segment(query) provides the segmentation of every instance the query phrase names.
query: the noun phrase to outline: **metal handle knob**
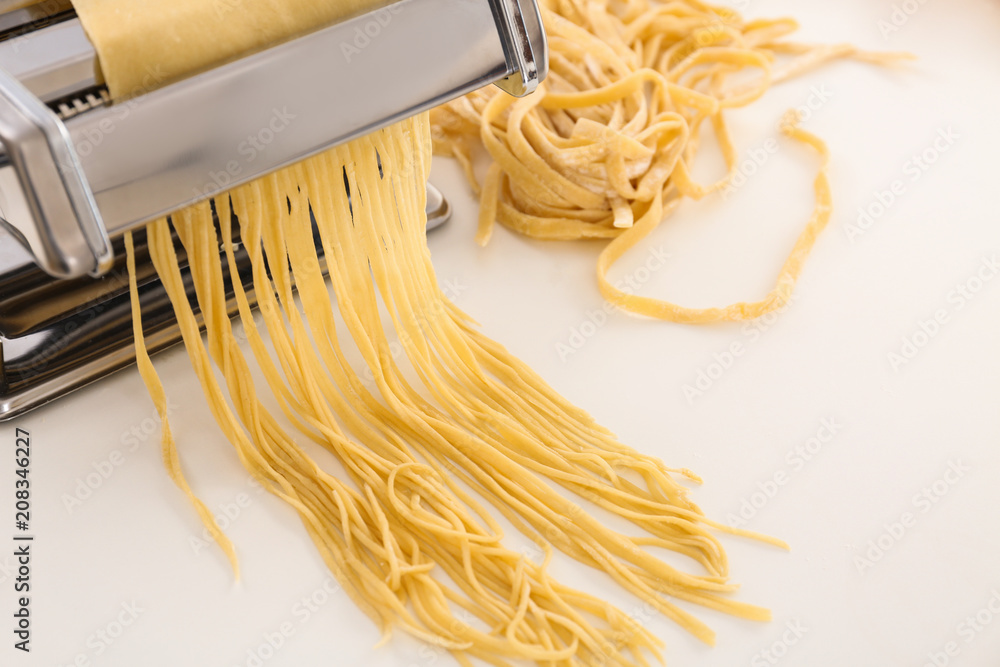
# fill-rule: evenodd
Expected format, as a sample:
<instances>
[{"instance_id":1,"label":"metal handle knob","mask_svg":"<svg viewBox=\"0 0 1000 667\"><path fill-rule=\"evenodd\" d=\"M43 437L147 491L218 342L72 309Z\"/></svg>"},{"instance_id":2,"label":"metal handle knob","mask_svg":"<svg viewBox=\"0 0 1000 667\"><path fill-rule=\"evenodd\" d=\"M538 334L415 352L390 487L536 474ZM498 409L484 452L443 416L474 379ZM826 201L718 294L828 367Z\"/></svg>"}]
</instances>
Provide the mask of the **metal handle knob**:
<instances>
[{"instance_id":1,"label":"metal handle knob","mask_svg":"<svg viewBox=\"0 0 1000 667\"><path fill-rule=\"evenodd\" d=\"M110 267L113 259L112 247L93 196L73 147L69 134L61 120L12 76L0 68L0 140L17 177L20 192L33 220L7 220L0 213L0 223L30 250L43 268L53 276L69 278L87 274L100 275Z\"/></svg>"}]
</instances>

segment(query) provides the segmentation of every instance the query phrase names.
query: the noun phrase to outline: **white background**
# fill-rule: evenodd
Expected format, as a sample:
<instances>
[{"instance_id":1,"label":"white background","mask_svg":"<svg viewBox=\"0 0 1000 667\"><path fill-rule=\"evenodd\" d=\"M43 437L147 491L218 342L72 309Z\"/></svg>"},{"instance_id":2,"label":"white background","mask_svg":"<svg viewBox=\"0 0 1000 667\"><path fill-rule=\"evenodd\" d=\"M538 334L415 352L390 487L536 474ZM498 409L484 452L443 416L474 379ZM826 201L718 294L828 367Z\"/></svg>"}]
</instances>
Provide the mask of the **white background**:
<instances>
[{"instance_id":1,"label":"white background","mask_svg":"<svg viewBox=\"0 0 1000 667\"><path fill-rule=\"evenodd\" d=\"M638 613L665 643L670 665L711 667L772 664L762 652L773 648L784 665L856 666L948 664L966 667L996 665L1000 654L1000 602L1000 278L994 278L960 309L952 293L1000 251L1000 200L998 193L1000 5L992 0L908 0L915 13L894 33L882 35L877 21L891 19L891 2L864 0L834 3L750 0L740 7L748 16L796 16L804 39L913 51L920 60L893 70L841 62L775 89L751 108L729 115L742 154L773 136L783 110L807 102L812 87L823 87L830 97L805 124L831 144L835 215L806 266L793 306L753 334L740 324L688 327L614 314L566 359L556 352L602 303L593 280L599 243L536 243L499 229L485 250L472 243L476 205L453 163L436 162L434 180L455 206L452 223L431 235L430 244L440 280L459 286L456 300L495 337L632 446L701 473L706 482L693 496L710 516L723 520L751 499L760 505L746 525L788 540L791 553L739 539L724 538L741 599L771 607L775 622L761 625L695 609L718 633L717 646L709 649L575 562L556 561L556 575ZM215 546L196 551L190 541L202 532L195 514L161 468L154 409L136 372L123 372L16 422L31 432L33 493L32 654L13 651L11 557L0 555L0 664L46 664L247 666L250 654L286 622L293 632L263 664L419 667L456 664L451 658L401 636L377 650L378 632L341 592L325 593L325 569L292 510L253 487L209 415L182 349L155 359L174 403L175 429L191 484L216 512L245 492L250 501L228 529L244 569L239 585ZM763 296L811 209L815 156L783 139L779 149L733 197L688 203L616 268L616 276L634 275L657 248L671 258L642 285L641 293L702 307ZM0 425L0 508L13 515L14 424ZM735 341L746 351L700 396L689 402L682 390ZM949 319L907 364L894 369L888 357L941 308ZM846 229L898 178L906 190L862 235L849 239ZM125 460L71 512L64 497L117 450ZM907 163L950 127L959 138L915 181L907 171ZM785 457L816 434L823 419L834 419L841 429L800 469ZM968 469L929 507L914 498L943 477L952 463ZM109 646L95 634L115 623L125 604L142 611ZM780 471L789 477L771 498L753 495ZM914 519L897 539L887 529L908 511ZM880 538L885 551L869 568L861 559ZM709 158L698 167L704 181L719 172ZM306 614L299 600L315 595L320 604ZM964 620L982 610L978 631ZM786 623L798 624L800 637L786 632ZM950 641L958 655L942 654Z\"/></svg>"}]
</instances>

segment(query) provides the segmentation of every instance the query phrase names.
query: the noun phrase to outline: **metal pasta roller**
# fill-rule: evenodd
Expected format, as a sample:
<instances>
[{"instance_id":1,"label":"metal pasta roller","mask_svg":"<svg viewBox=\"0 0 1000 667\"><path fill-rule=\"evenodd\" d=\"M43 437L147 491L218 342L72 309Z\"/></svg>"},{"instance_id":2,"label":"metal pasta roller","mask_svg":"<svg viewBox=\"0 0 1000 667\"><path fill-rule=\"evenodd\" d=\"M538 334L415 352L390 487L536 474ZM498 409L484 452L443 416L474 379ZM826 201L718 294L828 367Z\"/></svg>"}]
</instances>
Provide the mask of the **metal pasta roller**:
<instances>
[{"instance_id":1,"label":"metal pasta roller","mask_svg":"<svg viewBox=\"0 0 1000 667\"><path fill-rule=\"evenodd\" d=\"M514 96L529 94L546 74L547 51L536 0L401 0L116 105L95 79L96 56L68 0L0 0L0 365L0 420L11 418L135 362L122 233L136 229L138 277L147 344L154 353L181 340L170 303L149 262L141 229L144 223L493 82ZM450 208L439 192L428 186L428 227L446 221ZM248 257L244 251L236 256L245 286L251 287ZM378 35L362 48L343 50L378 25ZM237 312L230 287L230 313Z\"/></svg>"}]
</instances>

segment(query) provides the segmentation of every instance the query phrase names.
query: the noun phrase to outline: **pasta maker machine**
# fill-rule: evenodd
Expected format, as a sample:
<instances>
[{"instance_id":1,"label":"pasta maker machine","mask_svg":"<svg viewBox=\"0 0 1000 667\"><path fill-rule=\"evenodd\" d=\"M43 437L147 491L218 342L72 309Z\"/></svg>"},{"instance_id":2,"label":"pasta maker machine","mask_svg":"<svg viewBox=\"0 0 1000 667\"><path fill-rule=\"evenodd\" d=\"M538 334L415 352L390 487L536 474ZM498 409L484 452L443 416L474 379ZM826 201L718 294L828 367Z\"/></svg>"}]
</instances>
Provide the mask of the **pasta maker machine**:
<instances>
[{"instance_id":1,"label":"pasta maker machine","mask_svg":"<svg viewBox=\"0 0 1000 667\"><path fill-rule=\"evenodd\" d=\"M11 418L135 362L122 234L136 229L137 273L147 346L154 353L181 340L170 304L147 256L142 224L493 82L517 97L530 93L547 72L547 49L536 0L399 0L115 105L99 79L96 55L68 0L0 0L0 420ZM428 227L447 220L450 208L440 193L428 186ZM251 161L239 151L249 138L271 127L277 117L294 119L268 135ZM240 275L252 295L248 256L237 252ZM182 267L190 294L194 290L186 267ZM229 285L230 314L237 312Z\"/></svg>"}]
</instances>

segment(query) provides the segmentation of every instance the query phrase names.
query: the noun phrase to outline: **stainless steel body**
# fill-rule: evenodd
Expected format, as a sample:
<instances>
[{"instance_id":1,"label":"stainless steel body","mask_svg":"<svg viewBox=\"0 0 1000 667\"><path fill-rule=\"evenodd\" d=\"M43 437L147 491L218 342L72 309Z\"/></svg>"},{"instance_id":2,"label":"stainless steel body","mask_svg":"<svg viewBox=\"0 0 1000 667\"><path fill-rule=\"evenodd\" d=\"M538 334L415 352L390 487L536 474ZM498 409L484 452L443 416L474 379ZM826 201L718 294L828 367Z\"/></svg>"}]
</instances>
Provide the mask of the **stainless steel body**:
<instances>
[{"instance_id":1,"label":"stainless steel body","mask_svg":"<svg viewBox=\"0 0 1000 667\"><path fill-rule=\"evenodd\" d=\"M7 12L0 0L0 420L9 419L134 362L130 309L120 235L165 214L490 83L518 96L531 92L546 72L545 41L535 0L403 0L113 106L94 75L96 56L67 0L43 0L40 4ZM140 298L148 344L153 352L180 341L171 306L149 263L139 262ZM446 221L451 210L442 194L428 185L428 229ZM245 287L253 288L244 254L237 257ZM141 230L136 238L140 257L144 251ZM149 85L158 86L154 67Z\"/></svg>"},{"instance_id":2,"label":"stainless steel body","mask_svg":"<svg viewBox=\"0 0 1000 667\"><path fill-rule=\"evenodd\" d=\"M76 234L96 249L101 239L92 239L96 218L109 238L182 207L493 82L516 94L530 93L545 70L543 33L534 0L403 0L115 105L100 107L65 120L68 141L49 130L55 118L39 116L33 128L10 124L4 136L3 106L23 112L24 92L0 77L0 137L7 149L0 152L0 170L16 170L20 187L4 191L10 208L27 208L33 219L13 219L6 211L2 216L18 237L26 241L41 266L58 277L73 277L102 270L100 253L64 237ZM63 182L55 178L32 180L26 174L30 161L16 159L17 146L40 135L44 135L53 149ZM0 42L0 69L12 68L19 54L4 50ZM46 212L36 202L56 202L72 200L57 211ZM53 84L37 74L32 80L50 90ZM89 194L97 205L92 212L81 203ZM66 207L77 209L77 221L67 221ZM363 49L354 45L359 35L370 36ZM159 84L155 68L150 71L150 88ZM90 189L74 198L81 179ZM34 151L35 162L45 167L41 151Z\"/></svg>"},{"instance_id":3,"label":"stainless steel body","mask_svg":"<svg viewBox=\"0 0 1000 667\"><path fill-rule=\"evenodd\" d=\"M0 421L11 419L132 364L135 359L127 276L120 246L115 265L101 277L58 281L24 260L25 252L18 245L10 246L8 238L0 241ZM150 352L154 353L181 342L180 332L168 297L145 255L143 231L136 235L138 284L145 337ZM427 211L429 229L443 224L450 215L449 205L439 191L429 185ZM252 307L256 304L248 256L239 249L236 255L239 270ZM181 252L182 273L189 294L194 290ZM231 317L237 312L231 286L227 284L227 297ZM317 242L317 252L322 259L322 244Z\"/></svg>"}]
</instances>

